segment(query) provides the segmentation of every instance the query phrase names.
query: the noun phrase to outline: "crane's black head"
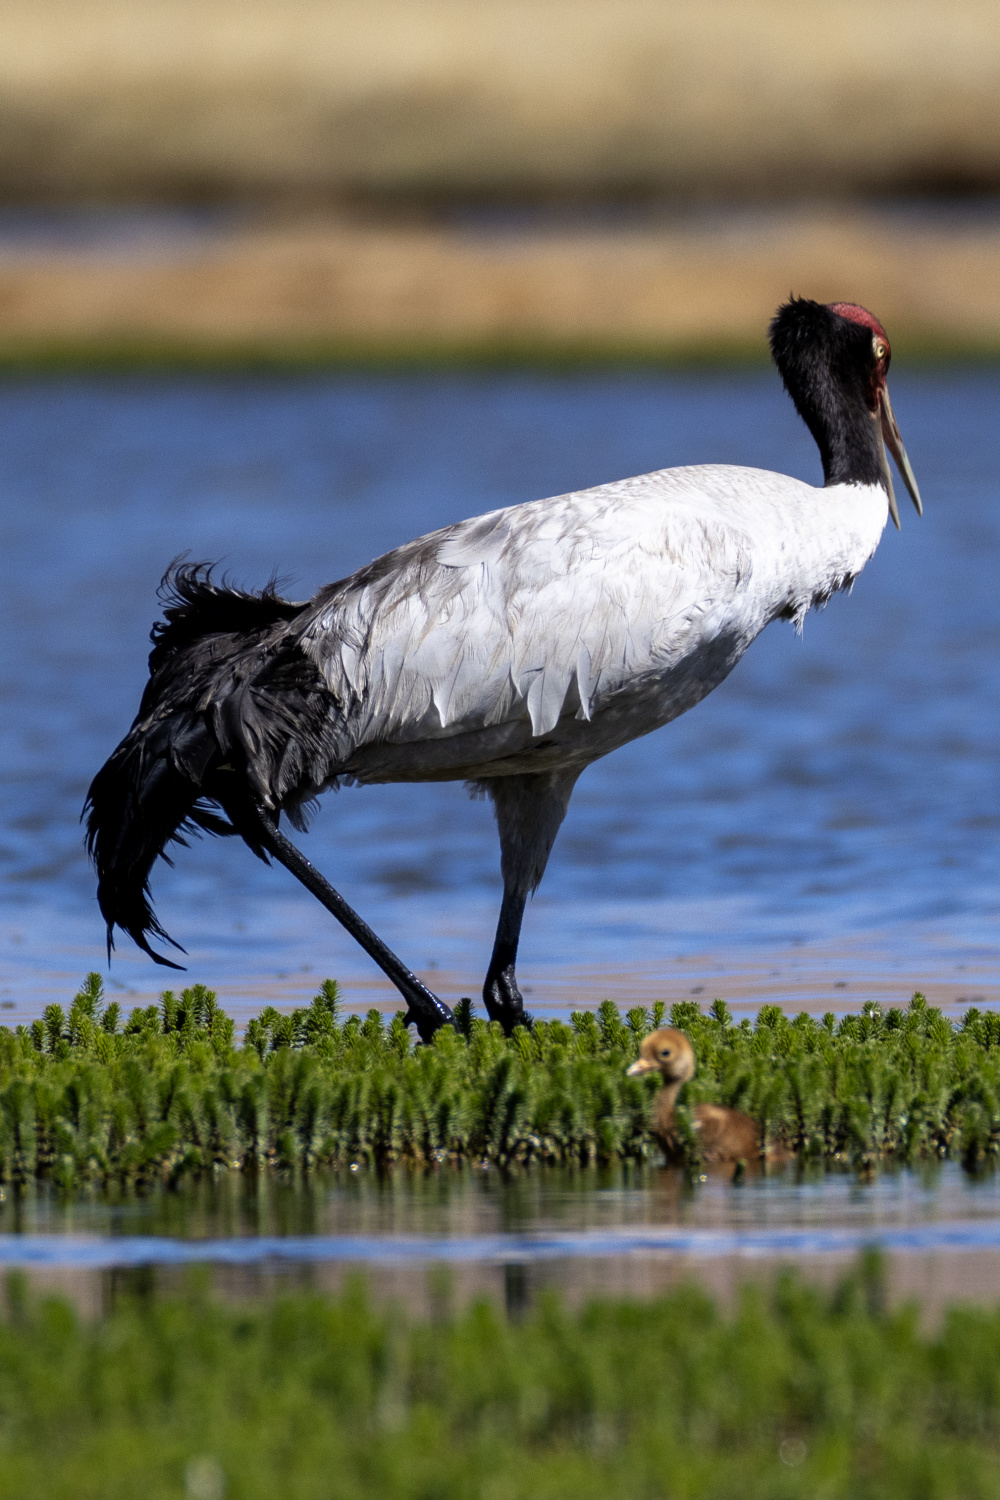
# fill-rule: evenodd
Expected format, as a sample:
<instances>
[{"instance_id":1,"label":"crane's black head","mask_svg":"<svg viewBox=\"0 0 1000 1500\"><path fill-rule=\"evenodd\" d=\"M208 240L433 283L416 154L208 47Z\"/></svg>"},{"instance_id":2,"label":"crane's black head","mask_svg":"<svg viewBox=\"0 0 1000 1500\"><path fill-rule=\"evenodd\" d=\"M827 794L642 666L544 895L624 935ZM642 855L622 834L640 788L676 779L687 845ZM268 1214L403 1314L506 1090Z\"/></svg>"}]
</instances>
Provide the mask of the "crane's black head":
<instances>
[{"instance_id":1,"label":"crane's black head","mask_svg":"<svg viewBox=\"0 0 1000 1500\"><path fill-rule=\"evenodd\" d=\"M879 321L865 309L853 303L821 304L808 299L793 297L777 311L769 330L772 355L787 391L819 447L825 483L881 484L886 490L896 526L900 525L885 449L887 444L919 514L923 511L917 486L893 415L886 382L891 355L888 337Z\"/></svg>"}]
</instances>

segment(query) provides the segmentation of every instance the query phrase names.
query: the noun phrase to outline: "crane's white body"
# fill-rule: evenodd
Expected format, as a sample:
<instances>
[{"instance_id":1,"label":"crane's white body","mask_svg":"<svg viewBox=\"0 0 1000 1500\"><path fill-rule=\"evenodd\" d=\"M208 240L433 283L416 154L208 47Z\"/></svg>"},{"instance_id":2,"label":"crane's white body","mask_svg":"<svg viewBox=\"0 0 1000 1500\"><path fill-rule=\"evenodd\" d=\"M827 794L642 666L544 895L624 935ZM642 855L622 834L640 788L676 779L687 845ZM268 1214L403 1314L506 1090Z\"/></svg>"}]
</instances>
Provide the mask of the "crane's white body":
<instances>
[{"instance_id":1,"label":"crane's white body","mask_svg":"<svg viewBox=\"0 0 1000 1500\"><path fill-rule=\"evenodd\" d=\"M761 629L778 616L800 623L807 610L851 583L877 547L888 516L886 491L879 485L846 484L817 488L778 473L713 465L671 469L497 511L444 528L393 551L322 595L302 629L301 646L314 660L343 709L330 781L475 780L533 773L577 774L587 763L688 710L723 680Z\"/></svg>"}]
</instances>

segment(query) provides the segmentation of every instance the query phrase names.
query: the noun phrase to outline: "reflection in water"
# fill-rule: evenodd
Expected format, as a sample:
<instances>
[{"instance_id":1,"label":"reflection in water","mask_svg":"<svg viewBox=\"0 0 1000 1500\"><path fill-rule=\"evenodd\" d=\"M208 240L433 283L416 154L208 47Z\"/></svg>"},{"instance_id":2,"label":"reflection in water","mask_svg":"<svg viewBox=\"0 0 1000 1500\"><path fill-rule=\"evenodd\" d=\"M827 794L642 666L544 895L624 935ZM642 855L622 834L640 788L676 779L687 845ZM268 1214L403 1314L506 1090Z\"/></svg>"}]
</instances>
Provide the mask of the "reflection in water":
<instances>
[{"instance_id":1,"label":"reflection in water","mask_svg":"<svg viewBox=\"0 0 1000 1500\"><path fill-rule=\"evenodd\" d=\"M382 1176L370 1171L313 1174L298 1182L267 1171L251 1174L229 1173L174 1189L159 1187L142 1196L92 1195L65 1200L41 1185L7 1193L0 1207L0 1235L150 1236L189 1240L319 1236L414 1236L444 1238L598 1232L662 1228L746 1233L758 1231L901 1228L946 1222L1000 1220L1000 1177L970 1178L953 1162L913 1171L885 1171L863 1184L852 1174L783 1172L749 1177L735 1186L724 1173L691 1185L678 1169L630 1165L573 1169L539 1166L506 1175L496 1169L463 1165L426 1172L399 1168Z\"/></svg>"},{"instance_id":2,"label":"reflection in water","mask_svg":"<svg viewBox=\"0 0 1000 1500\"><path fill-rule=\"evenodd\" d=\"M422 1315L443 1316L447 1309L483 1295L517 1317L545 1291L579 1301L592 1296L650 1297L691 1278L727 1301L748 1277L767 1280L780 1265L796 1264L805 1275L831 1285L866 1244L879 1243L888 1251L890 1296L918 1297L932 1319L947 1302L963 1298L1000 1299L1000 1182L992 1176L973 1182L952 1163L918 1172L888 1172L863 1185L849 1175L758 1177L736 1186L716 1178L689 1185L677 1171L649 1167L573 1170L540 1168L511 1175L466 1167L428 1172L318 1174L298 1184L267 1172L246 1178L231 1174L175 1191L159 1189L142 1198L60 1200L42 1189L11 1196L0 1206L0 1261L26 1266L36 1285L67 1294L92 1315L124 1293L150 1295L177 1287L195 1263L209 1262L212 1284L220 1294L244 1298L292 1286L335 1292L351 1276L363 1275L374 1298L395 1298Z\"/></svg>"}]
</instances>

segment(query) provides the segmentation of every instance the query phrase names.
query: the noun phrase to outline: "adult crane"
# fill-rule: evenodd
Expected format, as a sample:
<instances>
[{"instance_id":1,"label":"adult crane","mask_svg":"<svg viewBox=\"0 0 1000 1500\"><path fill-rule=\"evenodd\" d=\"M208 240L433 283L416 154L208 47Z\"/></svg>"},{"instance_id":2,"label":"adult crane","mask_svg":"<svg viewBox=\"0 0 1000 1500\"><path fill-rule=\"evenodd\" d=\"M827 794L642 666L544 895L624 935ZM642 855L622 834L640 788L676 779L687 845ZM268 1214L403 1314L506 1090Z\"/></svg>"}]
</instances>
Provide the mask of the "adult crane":
<instances>
[{"instance_id":1,"label":"adult crane","mask_svg":"<svg viewBox=\"0 0 1000 1500\"><path fill-rule=\"evenodd\" d=\"M165 619L153 627L150 675L135 722L89 788L88 837L110 949L116 925L161 964L150 938L171 941L152 910L148 876L157 857L188 833L239 834L257 856L282 863L344 924L400 991L423 1040L454 1019L449 1008L413 975L279 829L281 812L299 829L312 799L336 785L462 779L491 797L498 825L504 893L483 993L487 1012L508 1030L525 1019L514 968L526 897L537 888L578 777L587 764L689 710L724 679L760 631L775 618L795 621L851 583L876 548L889 514L900 524L885 447L890 451L919 514L919 495L885 385L891 345L878 319L856 304L790 299L769 325L771 351L787 391L819 447L825 484L819 488L778 473L725 465L674 468L496 511L436 531L386 554L302 604L285 601L270 587L255 595L218 583L205 565L175 566L164 581Z\"/></svg>"}]
</instances>

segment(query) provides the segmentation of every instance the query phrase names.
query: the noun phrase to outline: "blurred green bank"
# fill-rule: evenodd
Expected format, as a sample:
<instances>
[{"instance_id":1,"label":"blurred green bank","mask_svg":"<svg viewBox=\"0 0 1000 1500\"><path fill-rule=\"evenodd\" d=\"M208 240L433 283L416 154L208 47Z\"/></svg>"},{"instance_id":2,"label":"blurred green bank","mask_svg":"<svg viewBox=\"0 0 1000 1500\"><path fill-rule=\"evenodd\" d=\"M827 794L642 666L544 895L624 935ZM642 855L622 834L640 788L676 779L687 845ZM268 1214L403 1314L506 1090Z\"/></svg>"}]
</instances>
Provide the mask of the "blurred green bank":
<instances>
[{"instance_id":1,"label":"blurred green bank","mask_svg":"<svg viewBox=\"0 0 1000 1500\"><path fill-rule=\"evenodd\" d=\"M748 1289L727 1312L693 1287L645 1304L600 1299L573 1313L550 1300L510 1321L482 1302L454 1312L440 1283L433 1318L414 1321L396 1306L373 1307L360 1285L333 1299L303 1291L242 1304L213 1301L194 1283L184 1294L160 1295L136 1277L131 1296L118 1291L96 1322L81 1322L64 1301L34 1301L18 1281L7 1282L8 1317L0 1323L1 1495L12 1500L120 1500L192 1497L196 1500L353 1500L376 1495L382 1500L621 1500L827 1497L834 1500L981 1500L1000 1493L996 1458L1000 1427L1000 1316L993 1310L952 1308L936 1330L922 1330L914 1309L885 1311L879 1263L869 1259L830 1296L785 1276L769 1290Z\"/></svg>"}]
</instances>

